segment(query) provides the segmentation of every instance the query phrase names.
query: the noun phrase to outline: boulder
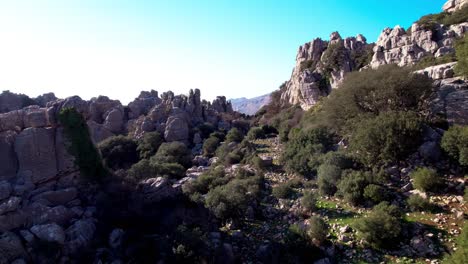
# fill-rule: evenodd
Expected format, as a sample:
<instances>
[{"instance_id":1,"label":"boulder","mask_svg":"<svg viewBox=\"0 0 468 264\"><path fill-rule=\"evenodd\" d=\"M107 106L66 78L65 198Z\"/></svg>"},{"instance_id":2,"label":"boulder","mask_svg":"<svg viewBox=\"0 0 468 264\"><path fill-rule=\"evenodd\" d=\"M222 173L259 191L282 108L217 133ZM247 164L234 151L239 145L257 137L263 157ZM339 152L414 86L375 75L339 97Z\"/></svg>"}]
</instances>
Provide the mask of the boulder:
<instances>
[{"instance_id":1,"label":"boulder","mask_svg":"<svg viewBox=\"0 0 468 264\"><path fill-rule=\"evenodd\" d=\"M20 238L15 234L11 232L5 232L1 234L0 235L0 264L6 264L10 263L16 259L23 256L26 256L26 252L23 246Z\"/></svg>"},{"instance_id":2,"label":"boulder","mask_svg":"<svg viewBox=\"0 0 468 264\"><path fill-rule=\"evenodd\" d=\"M123 240L124 230L120 229L115 229L110 233L108 242L110 247L114 249L115 249L119 248L122 244Z\"/></svg>"},{"instance_id":3,"label":"boulder","mask_svg":"<svg viewBox=\"0 0 468 264\"><path fill-rule=\"evenodd\" d=\"M449 0L442 6L443 11L450 13L454 12L461 9L462 8L466 5L468 4L468 0Z\"/></svg>"},{"instance_id":4,"label":"boulder","mask_svg":"<svg viewBox=\"0 0 468 264\"><path fill-rule=\"evenodd\" d=\"M151 178L144 181L139 184L138 188L143 196L144 201L148 203L154 203L159 202L163 200L170 199L174 198L180 194L180 190L173 188L169 180L162 177L156 178Z\"/></svg>"},{"instance_id":5,"label":"boulder","mask_svg":"<svg viewBox=\"0 0 468 264\"><path fill-rule=\"evenodd\" d=\"M62 227L54 223L51 224L39 225L32 226L30 230L30 231L42 241L53 242L63 245L65 241L65 233Z\"/></svg>"},{"instance_id":6,"label":"boulder","mask_svg":"<svg viewBox=\"0 0 468 264\"><path fill-rule=\"evenodd\" d=\"M189 137L189 127L187 121L182 117L178 115L174 116L170 116L168 119L165 130L164 135L166 141L168 142L179 141L184 141L182 142L188 141Z\"/></svg>"},{"instance_id":7,"label":"boulder","mask_svg":"<svg viewBox=\"0 0 468 264\"><path fill-rule=\"evenodd\" d=\"M17 135L15 142L15 152L19 162L18 176L31 176L32 182L36 184L47 181L56 176L57 172L57 168L55 146L55 129L51 128L27 128Z\"/></svg>"},{"instance_id":8,"label":"boulder","mask_svg":"<svg viewBox=\"0 0 468 264\"><path fill-rule=\"evenodd\" d=\"M73 187L69 188L55 191L47 191L39 194L35 196L30 200L35 201L42 199L43 199L47 200L50 204L54 206L59 205L63 205L73 200L77 197L78 193L77 189Z\"/></svg>"},{"instance_id":9,"label":"boulder","mask_svg":"<svg viewBox=\"0 0 468 264\"><path fill-rule=\"evenodd\" d=\"M12 192L12 188L10 183L6 181L1 181L0 184L0 201L5 199L9 197L11 197L10 196Z\"/></svg>"},{"instance_id":10,"label":"boulder","mask_svg":"<svg viewBox=\"0 0 468 264\"><path fill-rule=\"evenodd\" d=\"M456 64L456 62L452 62L452 63L443 64L429 67L422 70L416 71L416 73L422 74L434 80L445 79L452 78L454 75L454 68Z\"/></svg>"},{"instance_id":11,"label":"boulder","mask_svg":"<svg viewBox=\"0 0 468 264\"><path fill-rule=\"evenodd\" d=\"M22 199L19 197L14 196L2 202L0 202L0 215L2 215L6 213L14 211L18 209L21 203Z\"/></svg>"},{"instance_id":12,"label":"boulder","mask_svg":"<svg viewBox=\"0 0 468 264\"><path fill-rule=\"evenodd\" d=\"M419 147L418 151L421 157L429 161L438 161L441 155L441 151L440 146L438 142L431 141L427 142L426 142Z\"/></svg>"},{"instance_id":13,"label":"boulder","mask_svg":"<svg viewBox=\"0 0 468 264\"><path fill-rule=\"evenodd\" d=\"M122 110L117 108L112 108L107 114L104 123L104 127L106 128L113 133L118 133L122 132L124 123L124 114Z\"/></svg>"},{"instance_id":14,"label":"boulder","mask_svg":"<svg viewBox=\"0 0 468 264\"><path fill-rule=\"evenodd\" d=\"M4 131L11 130L19 132L20 131L24 128L24 122L23 118L24 112L23 110L17 110L9 112L1 114L0 115L0 131Z\"/></svg>"},{"instance_id":15,"label":"boulder","mask_svg":"<svg viewBox=\"0 0 468 264\"><path fill-rule=\"evenodd\" d=\"M73 223L65 232L66 239L65 242L65 247L68 253L73 254L77 254L82 249L88 246L92 242L96 229L95 223L95 219L90 218L86 219L81 219Z\"/></svg>"},{"instance_id":16,"label":"boulder","mask_svg":"<svg viewBox=\"0 0 468 264\"><path fill-rule=\"evenodd\" d=\"M23 109L24 113L23 118L24 118L23 122L25 127L32 127L36 128L43 127L47 126L47 118L46 109L44 108L40 108L37 106L30 106L28 107Z\"/></svg>"},{"instance_id":17,"label":"boulder","mask_svg":"<svg viewBox=\"0 0 468 264\"><path fill-rule=\"evenodd\" d=\"M417 237L413 237L410 241L410 245L417 255L421 257L436 256L438 253L436 249L436 247L434 243L430 238L423 236L415 236Z\"/></svg>"},{"instance_id":18,"label":"boulder","mask_svg":"<svg viewBox=\"0 0 468 264\"><path fill-rule=\"evenodd\" d=\"M110 137L114 136L114 134L102 124L99 124L94 121L88 121L87 123L89 131L92 139L95 144L97 144L106 139Z\"/></svg>"}]
</instances>

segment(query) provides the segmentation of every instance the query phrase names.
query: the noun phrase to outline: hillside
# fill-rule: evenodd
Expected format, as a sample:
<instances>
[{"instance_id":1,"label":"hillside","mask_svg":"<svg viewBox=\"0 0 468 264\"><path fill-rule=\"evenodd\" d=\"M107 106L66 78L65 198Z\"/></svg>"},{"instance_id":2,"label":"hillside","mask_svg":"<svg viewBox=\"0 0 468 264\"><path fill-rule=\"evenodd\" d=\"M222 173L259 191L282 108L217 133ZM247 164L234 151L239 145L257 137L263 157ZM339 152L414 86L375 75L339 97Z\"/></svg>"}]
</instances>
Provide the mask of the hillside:
<instances>
[{"instance_id":1,"label":"hillside","mask_svg":"<svg viewBox=\"0 0 468 264\"><path fill-rule=\"evenodd\" d=\"M318 39L300 46L291 78L270 95L228 100L222 95L210 102L201 99L201 91L195 88L186 95L145 91L127 105L105 96L84 100L77 96L60 99L53 94L45 94L36 98L7 91L0 94L0 263L315 263L467 263L468 235L467 215L468 131L468 0L450 0L443 7L443 12L423 17L406 30L398 26L392 29L384 29L376 43L371 43L363 36L343 38L335 31L327 41Z\"/></svg>"}]
</instances>

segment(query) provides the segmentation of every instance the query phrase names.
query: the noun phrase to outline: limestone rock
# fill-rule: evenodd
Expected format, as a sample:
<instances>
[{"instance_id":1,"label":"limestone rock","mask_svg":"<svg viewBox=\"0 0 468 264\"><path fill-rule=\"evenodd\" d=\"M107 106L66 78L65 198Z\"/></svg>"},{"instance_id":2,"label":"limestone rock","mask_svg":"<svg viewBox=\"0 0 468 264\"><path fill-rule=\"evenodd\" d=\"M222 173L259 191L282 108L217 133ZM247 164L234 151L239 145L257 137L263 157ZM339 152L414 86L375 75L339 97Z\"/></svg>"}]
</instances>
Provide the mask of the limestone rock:
<instances>
[{"instance_id":1,"label":"limestone rock","mask_svg":"<svg viewBox=\"0 0 468 264\"><path fill-rule=\"evenodd\" d=\"M82 219L75 222L65 231L66 238L65 247L69 253L74 254L79 253L79 250L86 247L91 243L95 233L96 229L95 220L91 218L86 219Z\"/></svg>"},{"instance_id":2,"label":"limestone rock","mask_svg":"<svg viewBox=\"0 0 468 264\"><path fill-rule=\"evenodd\" d=\"M160 177L156 178L151 178L144 181L139 184L139 188L140 192L143 196L145 202L154 203L159 202L163 200L173 198L179 195L179 191L173 188L171 183L167 179Z\"/></svg>"},{"instance_id":3,"label":"limestone rock","mask_svg":"<svg viewBox=\"0 0 468 264\"><path fill-rule=\"evenodd\" d=\"M468 4L468 0L449 0L443 5L442 9L446 12L448 12L450 13L458 10Z\"/></svg>"},{"instance_id":4,"label":"limestone rock","mask_svg":"<svg viewBox=\"0 0 468 264\"><path fill-rule=\"evenodd\" d=\"M124 121L124 115L123 111L117 108L114 108L107 113L104 123L104 127L108 129L110 131L114 133L118 133L122 132Z\"/></svg>"},{"instance_id":5,"label":"limestone rock","mask_svg":"<svg viewBox=\"0 0 468 264\"><path fill-rule=\"evenodd\" d=\"M14 150L14 144L16 137L17 133L13 131L6 131L4 132L0 132L0 162L1 166L0 167L0 181L10 179L16 177L16 172L18 168L18 162ZM1 190L0 192L0 201L1 199Z\"/></svg>"},{"instance_id":6,"label":"limestone rock","mask_svg":"<svg viewBox=\"0 0 468 264\"><path fill-rule=\"evenodd\" d=\"M18 159L19 165L18 175L21 176L26 175L30 175L33 183L37 183L44 182L56 176L57 170L55 147L55 129L51 128L27 128L20 133L16 138L15 145L15 152Z\"/></svg>"},{"instance_id":7,"label":"limestone rock","mask_svg":"<svg viewBox=\"0 0 468 264\"><path fill-rule=\"evenodd\" d=\"M422 70L416 71L416 73L423 74L434 80L445 79L452 78L454 75L454 66L456 65L456 61L451 63L443 64L429 67Z\"/></svg>"},{"instance_id":8,"label":"limestone rock","mask_svg":"<svg viewBox=\"0 0 468 264\"><path fill-rule=\"evenodd\" d=\"M0 202L0 215L4 214L8 212L14 211L18 209L21 203L22 199L19 197L18 197L13 196L8 199L2 202Z\"/></svg>"},{"instance_id":9,"label":"limestone rock","mask_svg":"<svg viewBox=\"0 0 468 264\"><path fill-rule=\"evenodd\" d=\"M35 103L32 99L27 96L23 94L16 94L12 93L9 91L3 91L0 95L0 113L8 112L21 109L26 106L35 104Z\"/></svg>"},{"instance_id":10,"label":"limestone rock","mask_svg":"<svg viewBox=\"0 0 468 264\"><path fill-rule=\"evenodd\" d=\"M149 92L141 92L139 96L133 101L128 105L129 111L129 119L133 119L137 118L141 115L146 115L149 111L152 108L156 105L160 103L161 103L161 99L158 97L158 93L153 90Z\"/></svg>"},{"instance_id":11,"label":"limestone rock","mask_svg":"<svg viewBox=\"0 0 468 264\"><path fill-rule=\"evenodd\" d=\"M33 197L32 200L35 201L42 199L44 199L51 203L50 204L54 206L59 205L63 205L73 200L77 197L78 193L78 191L76 188L72 187L73 188L69 188L55 191L47 191L39 194Z\"/></svg>"},{"instance_id":12,"label":"limestone rock","mask_svg":"<svg viewBox=\"0 0 468 264\"><path fill-rule=\"evenodd\" d=\"M6 181L2 181L1 183L0 181L0 201L9 197L10 197L12 190L11 184Z\"/></svg>"},{"instance_id":13,"label":"limestone rock","mask_svg":"<svg viewBox=\"0 0 468 264\"><path fill-rule=\"evenodd\" d=\"M22 110L17 110L9 112L1 114L0 115L0 131L6 131L10 130L15 131L20 131L24 128L24 124L23 119L24 111Z\"/></svg>"},{"instance_id":14,"label":"limestone rock","mask_svg":"<svg viewBox=\"0 0 468 264\"><path fill-rule=\"evenodd\" d=\"M32 127L36 128L43 127L47 126L47 122L46 109L44 108L40 108L37 106L30 106L28 107L23 109L24 113L23 118L24 118L23 122L25 127Z\"/></svg>"},{"instance_id":15,"label":"limestone rock","mask_svg":"<svg viewBox=\"0 0 468 264\"><path fill-rule=\"evenodd\" d=\"M53 224L37 225L34 226L29 230L41 240L49 242L55 242L60 244L64 244L65 240L65 233L62 227L54 223Z\"/></svg>"},{"instance_id":16,"label":"limestone rock","mask_svg":"<svg viewBox=\"0 0 468 264\"><path fill-rule=\"evenodd\" d=\"M183 116L179 115L173 115L168 118L164 134L165 139L167 142L180 141L188 141L189 137L189 128L188 124L186 120Z\"/></svg>"},{"instance_id":17,"label":"limestone rock","mask_svg":"<svg viewBox=\"0 0 468 264\"><path fill-rule=\"evenodd\" d=\"M21 239L15 234L11 232L5 232L1 234L0 235L0 263L2 264L6 264L11 262L17 258L26 255L26 252L21 242Z\"/></svg>"},{"instance_id":18,"label":"limestone rock","mask_svg":"<svg viewBox=\"0 0 468 264\"><path fill-rule=\"evenodd\" d=\"M110 137L114 136L114 134L102 124L99 124L94 121L88 121L87 123L89 131L90 131L91 137L94 143L97 144L102 141Z\"/></svg>"}]
</instances>

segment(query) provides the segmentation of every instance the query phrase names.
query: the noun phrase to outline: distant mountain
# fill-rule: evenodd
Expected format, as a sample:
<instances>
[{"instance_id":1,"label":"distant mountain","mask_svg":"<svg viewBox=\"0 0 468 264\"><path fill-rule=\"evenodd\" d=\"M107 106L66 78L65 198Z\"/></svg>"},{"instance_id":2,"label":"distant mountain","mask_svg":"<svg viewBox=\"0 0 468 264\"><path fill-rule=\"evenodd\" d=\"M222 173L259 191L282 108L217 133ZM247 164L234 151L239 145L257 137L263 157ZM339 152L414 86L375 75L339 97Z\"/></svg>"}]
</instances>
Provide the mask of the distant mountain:
<instances>
[{"instance_id":1,"label":"distant mountain","mask_svg":"<svg viewBox=\"0 0 468 264\"><path fill-rule=\"evenodd\" d=\"M256 113L261 107L269 103L270 101L270 94L266 94L266 95L259 96L254 98L248 99L244 97L242 98L232 99L230 100L234 111L240 112L245 114L252 115Z\"/></svg>"}]
</instances>

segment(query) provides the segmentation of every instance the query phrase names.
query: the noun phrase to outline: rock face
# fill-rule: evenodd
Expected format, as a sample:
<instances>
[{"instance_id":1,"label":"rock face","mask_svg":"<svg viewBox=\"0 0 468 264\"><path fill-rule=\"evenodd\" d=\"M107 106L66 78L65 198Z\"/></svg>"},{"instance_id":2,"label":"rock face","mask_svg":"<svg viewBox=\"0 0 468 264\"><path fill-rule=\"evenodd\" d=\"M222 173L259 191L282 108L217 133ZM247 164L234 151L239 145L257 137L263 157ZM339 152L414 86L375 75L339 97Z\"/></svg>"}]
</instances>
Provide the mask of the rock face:
<instances>
[{"instance_id":1,"label":"rock face","mask_svg":"<svg viewBox=\"0 0 468 264\"><path fill-rule=\"evenodd\" d=\"M468 4L468 0L448 0L444 5L442 8L445 12L449 12L450 13L459 10Z\"/></svg>"},{"instance_id":2,"label":"rock face","mask_svg":"<svg viewBox=\"0 0 468 264\"><path fill-rule=\"evenodd\" d=\"M316 39L300 47L296 59L296 65L293 71L291 78L286 84L285 89L281 97L282 103L299 104L305 111L315 104L321 97L326 96L331 92L331 89L337 88L343 80L346 74L354 70L358 70L367 64L360 61L365 61L371 54L372 44L367 44L366 38L361 35L344 39L336 32L331 34L329 42L320 39Z\"/></svg>"},{"instance_id":3,"label":"rock face","mask_svg":"<svg viewBox=\"0 0 468 264\"><path fill-rule=\"evenodd\" d=\"M451 63L443 64L429 67L422 70L416 71L416 73L423 74L434 80L446 79L454 77L454 66L456 65L456 61Z\"/></svg>"},{"instance_id":4,"label":"rock face","mask_svg":"<svg viewBox=\"0 0 468 264\"><path fill-rule=\"evenodd\" d=\"M384 29L378 39L374 48L374 54L370 64L372 68L376 68L382 65L389 64L397 64L400 66L406 66L411 65L428 56L440 57L454 52L453 46L456 38L463 36L468 30L468 22L447 27L443 25L436 25L434 29L428 29L416 23L412 25L411 30L407 32L399 26L392 29L388 28Z\"/></svg>"},{"instance_id":5,"label":"rock face","mask_svg":"<svg viewBox=\"0 0 468 264\"><path fill-rule=\"evenodd\" d=\"M446 118L449 124L468 125L468 83L463 81L458 78L451 79L447 79L438 81L434 84L436 92L431 102L430 109L433 117Z\"/></svg>"}]
</instances>

